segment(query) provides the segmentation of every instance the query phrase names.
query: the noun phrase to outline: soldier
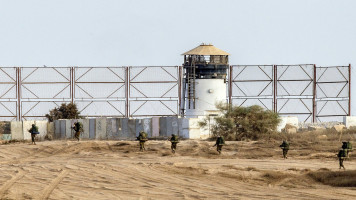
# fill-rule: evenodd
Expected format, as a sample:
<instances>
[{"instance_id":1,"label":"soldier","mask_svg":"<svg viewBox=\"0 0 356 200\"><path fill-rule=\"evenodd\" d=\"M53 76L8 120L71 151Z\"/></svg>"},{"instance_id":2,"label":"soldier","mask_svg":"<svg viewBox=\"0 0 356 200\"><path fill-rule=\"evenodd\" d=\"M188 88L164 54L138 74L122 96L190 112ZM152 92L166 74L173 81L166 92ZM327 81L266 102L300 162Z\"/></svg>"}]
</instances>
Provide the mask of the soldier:
<instances>
[{"instance_id":1,"label":"soldier","mask_svg":"<svg viewBox=\"0 0 356 200\"><path fill-rule=\"evenodd\" d=\"M30 143L36 145L35 140L36 135L39 134L38 129L38 127L34 124L33 123L31 129L30 129L27 131L31 133L31 134L32 143Z\"/></svg>"},{"instance_id":2,"label":"soldier","mask_svg":"<svg viewBox=\"0 0 356 200\"><path fill-rule=\"evenodd\" d=\"M82 123L78 122L75 122L72 128L75 132L75 137L79 142L80 138L78 137L80 137L80 133L82 130Z\"/></svg>"},{"instance_id":3,"label":"soldier","mask_svg":"<svg viewBox=\"0 0 356 200\"><path fill-rule=\"evenodd\" d=\"M347 155L347 150L343 149L340 149L338 154L337 155L338 159L339 157L339 169L341 169L341 166L345 171L345 168L343 164L343 162Z\"/></svg>"},{"instance_id":4,"label":"soldier","mask_svg":"<svg viewBox=\"0 0 356 200\"><path fill-rule=\"evenodd\" d=\"M173 134L172 133L172 137L170 139L171 143L171 147L172 153L175 153L175 151L177 147L177 143L179 143L179 140L177 135Z\"/></svg>"},{"instance_id":5,"label":"soldier","mask_svg":"<svg viewBox=\"0 0 356 200\"><path fill-rule=\"evenodd\" d=\"M217 138L216 142L214 146L217 146L217 150L220 155L221 153L223 144L224 146L225 144L224 137L219 135Z\"/></svg>"},{"instance_id":6,"label":"soldier","mask_svg":"<svg viewBox=\"0 0 356 200\"><path fill-rule=\"evenodd\" d=\"M349 139L347 142L341 142L343 143L342 148L342 149L346 151L346 157L349 158L349 153L353 151L351 142L350 141Z\"/></svg>"},{"instance_id":7,"label":"soldier","mask_svg":"<svg viewBox=\"0 0 356 200\"><path fill-rule=\"evenodd\" d=\"M147 137L147 133L143 132L145 131L140 131L139 136L138 135L137 139L139 142L140 147L140 151L144 151L145 150L145 146L144 145L147 140L148 140Z\"/></svg>"},{"instance_id":8,"label":"soldier","mask_svg":"<svg viewBox=\"0 0 356 200\"><path fill-rule=\"evenodd\" d=\"M286 159L287 159L287 155L289 148L289 143L285 140L283 140L282 145L281 143L280 147L283 151L283 158Z\"/></svg>"}]
</instances>

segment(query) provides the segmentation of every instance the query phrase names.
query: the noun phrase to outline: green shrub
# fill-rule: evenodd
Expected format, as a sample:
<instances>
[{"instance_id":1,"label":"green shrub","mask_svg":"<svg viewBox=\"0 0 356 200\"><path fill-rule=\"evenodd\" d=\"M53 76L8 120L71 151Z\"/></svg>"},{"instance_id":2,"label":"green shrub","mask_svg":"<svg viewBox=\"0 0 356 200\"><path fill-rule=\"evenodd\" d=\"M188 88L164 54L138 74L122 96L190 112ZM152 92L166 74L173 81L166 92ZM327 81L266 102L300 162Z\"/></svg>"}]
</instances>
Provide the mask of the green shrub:
<instances>
[{"instance_id":1,"label":"green shrub","mask_svg":"<svg viewBox=\"0 0 356 200\"><path fill-rule=\"evenodd\" d=\"M214 118L216 122L210 126L213 136L221 135L225 137L226 140L258 139L263 136L271 134L275 132L278 125L280 121L278 114L268 110L266 110L259 106L255 105L248 107L243 107L233 106L226 104L218 104L217 107L223 115ZM208 118L201 122L200 121L200 126L207 127L209 118Z\"/></svg>"},{"instance_id":2,"label":"green shrub","mask_svg":"<svg viewBox=\"0 0 356 200\"><path fill-rule=\"evenodd\" d=\"M63 119L76 119L80 118L80 113L77 108L77 105L73 103L67 103L69 104L62 103L60 107L58 109L57 107L51 110L50 110L49 114L46 114L46 116L50 122L53 122L54 120Z\"/></svg>"}]
</instances>

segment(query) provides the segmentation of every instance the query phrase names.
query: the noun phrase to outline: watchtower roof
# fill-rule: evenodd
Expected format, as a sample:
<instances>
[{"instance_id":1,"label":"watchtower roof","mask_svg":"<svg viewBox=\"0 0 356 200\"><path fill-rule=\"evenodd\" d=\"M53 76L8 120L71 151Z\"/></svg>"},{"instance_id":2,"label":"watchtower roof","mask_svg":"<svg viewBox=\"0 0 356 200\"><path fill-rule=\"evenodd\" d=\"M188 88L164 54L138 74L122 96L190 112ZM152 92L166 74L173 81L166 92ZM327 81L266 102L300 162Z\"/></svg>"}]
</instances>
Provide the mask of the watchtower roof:
<instances>
[{"instance_id":1,"label":"watchtower roof","mask_svg":"<svg viewBox=\"0 0 356 200\"><path fill-rule=\"evenodd\" d=\"M204 44L204 43L189 51L182 54L183 55L202 55L206 56L213 55L230 55L230 54L222 50L217 48L211 44Z\"/></svg>"}]
</instances>

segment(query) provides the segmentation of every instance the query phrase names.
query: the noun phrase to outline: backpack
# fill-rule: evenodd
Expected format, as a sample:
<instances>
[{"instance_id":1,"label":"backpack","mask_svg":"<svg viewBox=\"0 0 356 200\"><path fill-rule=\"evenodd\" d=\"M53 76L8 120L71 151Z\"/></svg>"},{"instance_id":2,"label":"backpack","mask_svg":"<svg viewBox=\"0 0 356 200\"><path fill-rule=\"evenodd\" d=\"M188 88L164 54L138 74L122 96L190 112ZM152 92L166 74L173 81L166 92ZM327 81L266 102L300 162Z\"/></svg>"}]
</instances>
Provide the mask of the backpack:
<instances>
[{"instance_id":1,"label":"backpack","mask_svg":"<svg viewBox=\"0 0 356 200\"><path fill-rule=\"evenodd\" d=\"M352 146L351 142L347 142L347 148L348 150L352 150Z\"/></svg>"}]
</instances>

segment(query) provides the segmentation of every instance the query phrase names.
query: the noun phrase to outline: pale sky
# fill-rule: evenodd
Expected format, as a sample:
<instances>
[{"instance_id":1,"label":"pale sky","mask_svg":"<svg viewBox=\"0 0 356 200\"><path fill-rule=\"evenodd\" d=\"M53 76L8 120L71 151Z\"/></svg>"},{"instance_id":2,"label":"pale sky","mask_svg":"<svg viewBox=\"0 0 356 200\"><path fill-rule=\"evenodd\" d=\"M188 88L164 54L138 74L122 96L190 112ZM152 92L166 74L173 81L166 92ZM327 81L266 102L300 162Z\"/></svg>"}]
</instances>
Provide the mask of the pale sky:
<instances>
[{"instance_id":1,"label":"pale sky","mask_svg":"<svg viewBox=\"0 0 356 200\"><path fill-rule=\"evenodd\" d=\"M32 0L0 0L0 66L138 66L161 65L180 65L184 59L180 54L193 48L203 42L210 43L230 53L230 64L293 64L314 63L318 66L346 65L350 63L356 67L356 0L189 0ZM356 101L352 101L352 113L356 112ZM356 72L351 73L355 84Z\"/></svg>"}]
</instances>

